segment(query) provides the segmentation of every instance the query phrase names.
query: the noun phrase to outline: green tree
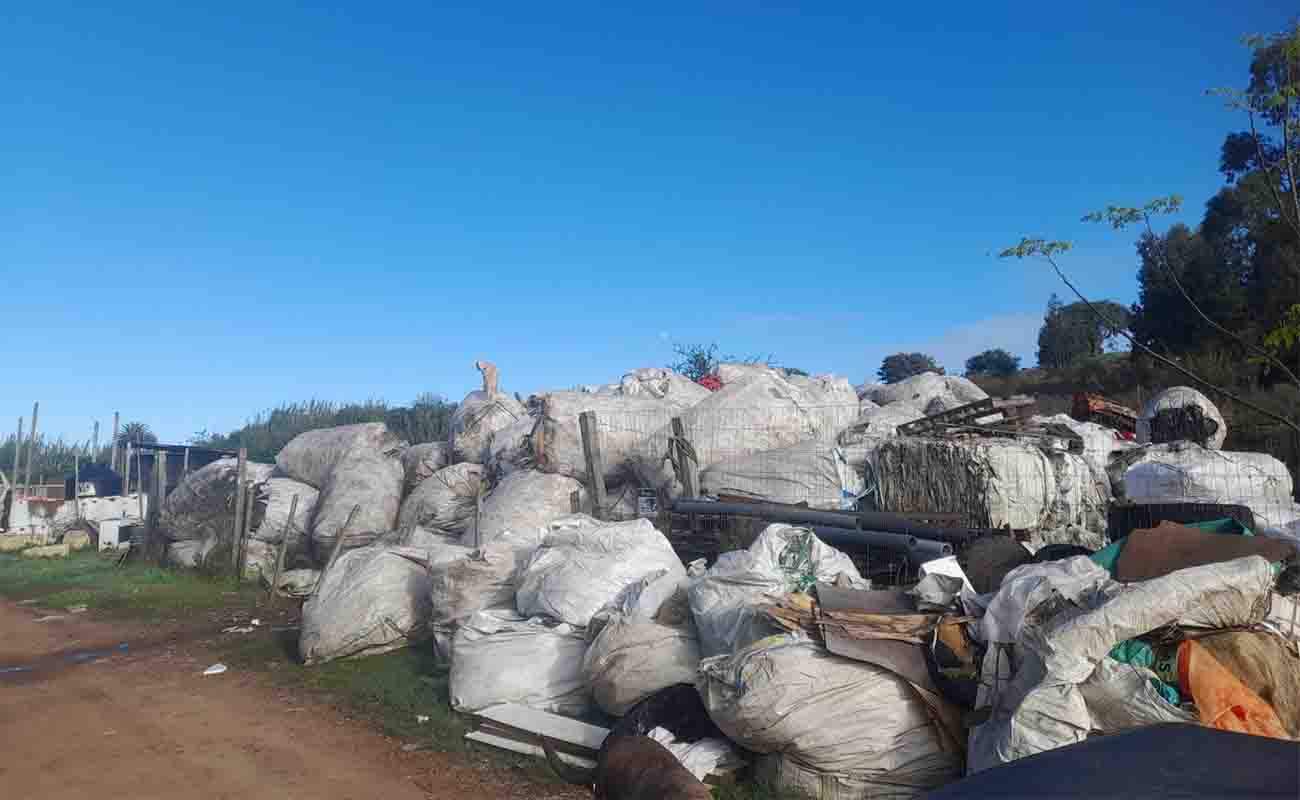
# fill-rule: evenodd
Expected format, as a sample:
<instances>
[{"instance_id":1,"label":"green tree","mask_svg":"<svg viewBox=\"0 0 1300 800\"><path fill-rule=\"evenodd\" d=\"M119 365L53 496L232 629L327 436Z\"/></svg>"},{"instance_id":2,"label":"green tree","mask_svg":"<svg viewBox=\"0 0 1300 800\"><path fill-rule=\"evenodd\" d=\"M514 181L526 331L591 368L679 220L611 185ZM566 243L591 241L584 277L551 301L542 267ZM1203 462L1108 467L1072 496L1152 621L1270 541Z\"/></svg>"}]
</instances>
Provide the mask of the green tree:
<instances>
[{"instance_id":1,"label":"green tree","mask_svg":"<svg viewBox=\"0 0 1300 800\"><path fill-rule=\"evenodd\" d=\"M118 438L119 445L148 443L152 444L158 442L158 438L144 422L127 422L119 431Z\"/></svg>"},{"instance_id":2,"label":"green tree","mask_svg":"<svg viewBox=\"0 0 1300 800\"><path fill-rule=\"evenodd\" d=\"M742 359L734 355L719 356L719 349L716 343L707 345L699 344L683 344L677 343L672 346L677 359L666 367L693 381L698 381L705 376L715 374L722 363L762 364L768 366L774 366L772 356L753 355ZM800 370L793 368L784 368L788 374L807 374Z\"/></svg>"},{"instance_id":3,"label":"green tree","mask_svg":"<svg viewBox=\"0 0 1300 800\"><path fill-rule=\"evenodd\" d=\"M885 357L877 372L877 376L883 383L890 384L899 382L911 377L927 372L933 372L944 375L944 369L940 367L932 356L918 352L898 353Z\"/></svg>"},{"instance_id":4,"label":"green tree","mask_svg":"<svg viewBox=\"0 0 1300 800\"><path fill-rule=\"evenodd\" d=\"M983 376L992 377L1010 377L1019 371L1021 358L1013 355L1004 349L998 348L986 350L966 360L965 369L967 377Z\"/></svg>"},{"instance_id":5,"label":"green tree","mask_svg":"<svg viewBox=\"0 0 1300 800\"><path fill-rule=\"evenodd\" d=\"M1039 333L1037 358L1040 367L1052 369L1066 368L1084 359L1100 355L1105 351L1106 344L1129 326L1131 317L1129 309L1112 301L1097 301L1091 305L1101 312L1101 317L1083 302L1064 304L1054 293L1049 301L1042 326Z\"/></svg>"}]
</instances>

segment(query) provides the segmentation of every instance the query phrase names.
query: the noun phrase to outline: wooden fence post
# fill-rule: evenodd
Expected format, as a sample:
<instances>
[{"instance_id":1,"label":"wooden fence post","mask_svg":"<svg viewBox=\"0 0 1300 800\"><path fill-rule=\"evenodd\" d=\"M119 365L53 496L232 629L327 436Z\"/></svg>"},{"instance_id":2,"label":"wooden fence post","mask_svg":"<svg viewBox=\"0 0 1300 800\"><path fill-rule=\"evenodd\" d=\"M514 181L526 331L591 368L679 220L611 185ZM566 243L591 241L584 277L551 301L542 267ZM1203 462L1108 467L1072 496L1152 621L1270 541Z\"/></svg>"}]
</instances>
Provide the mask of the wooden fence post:
<instances>
[{"instance_id":1,"label":"wooden fence post","mask_svg":"<svg viewBox=\"0 0 1300 800\"><path fill-rule=\"evenodd\" d=\"M92 447L90 455L92 463L98 463L99 424L99 420L95 420L93 426L92 443Z\"/></svg>"},{"instance_id":2,"label":"wooden fence post","mask_svg":"<svg viewBox=\"0 0 1300 800\"><path fill-rule=\"evenodd\" d=\"M73 495L75 518L81 520L81 511L79 499L80 493L79 482L79 455L74 453L74 480Z\"/></svg>"},{"instance_id":3,"label":"wooden fence post","mask_svg":"<svg viewBox=\"0 0 1300 800\"><path fill-rule=\"evenodd\" d=\"M26 462L24 482L24 496L30 496L30 482L32 470L32 461L35 453L36 445L37 429L39 406L39 402L34 403L31 427L29 435L29 442L26 455Z\"/></svg>"},{"instance_id":4,"label":"wooden fence post","mask_svg":"<svg viewBox=\"0 0 1300 800\"><path fill-rule=\"evenodd\" d=\"M237 574L236 579L237 583L242 582L246 563L246 549L253 510L256 500L256 491L252 482L248 482L244 486L242 499L244 506L242 525L237 545L238 558L237 563Z\"/></svg>"},{"instance_id":5,"label":"wooden fence post","mask_svg":"<svg viewBox=\"0 0 1300 800\"><path fill-rule=\"evenodd\" d=\"M182 470L182 477L187 476L190 470L190 448L186 447L184 451L184 458Z\"/></svg>"},{"instance_id":6,"label":"wooden fence post","mask_svg":"<svg viewBox=\"0 0 1300 800\"><path fill-rule=\"evenodd\" d=\"M21 465L21 456L23 448L23 439L24 417L20 416L18 420L17 434L15 438L15 446L12 477L12 482L13 502L16 503L18 498L19 488L21 481L19 473Z\"/></svg>"},{"instance_id":7,"label":"wooden fence post","mask_svg":"<svg viewBox=\"0 0 1300 800\"><path fill-rule=\"evenodd\" d=\"M147 492L147 488L144 482L143 459L143 452L139 447L135 448L137 480L136 481L139 504L139 516L144 523L146 515L145 499Z\"/></svg>"},{"instance_id":8,"label":"wooden fence post","mask_svg":"<svg viewBox=\"0 0 1300 800\"><path fill-rule=\"evenodd\" d=\"M278 581L283 569L283 565L290 536L292 532L299 496L295 493L292 498L288 518L282 534L282 538L278 548L273 574L268 592L268 598L278 596Z\"/></svg>"},{"instance_id":9,"label":"wooden fence post","mask_svg":"<svg viewBox=\"0 0 1300 800\"><path fill-rule=\"evenodd\" d=\"M119 412L114 411L113 430L111 446L110 468L115 471L119 469L118 460L118 447L119 425Z\"/></svg>"},{"instance_id":10,"label":"wooden fence post","mask_svg":"<svg viewBox=\"0 0 1300 800\"><path fill-rule=\"evenodd\" d=\"M240 570L240 537L243 525L244 504L242 494L247 472L247 452L246 448L241 447L238 452L236 485L235 490L235 515L231 540L232 545L231 566L238 577Z\"/></svg>"},{"instance_id":11,"label":"wooden fence post","mask_svg":"<svg viewBox=\"0 0 1300 800\"><path fill-rule=\"evenodd\" d=\"M671 421L673 441L670 451L676 455L673 460L677 473L677 478L682 485L685 497L690 498L698 497L698 466L695 460L694 448L686 438L683 421L678 417L674 417Z\"/></svg>"},{"instance_id":12,"label":"wooden fence post","mask_svg":"<svg viewBox=\"0 0 1300 800\"><path fill-rule=\"evenodd\" d=\"M606 515L606 489L604 477L604 463L599 440L599 433L596 414L587 410L579 415L580 428L590 491L592 496L593 516L603 520Z\"/></svg>"},{"instance_id":13,"label":"wooden fence post","mask_svg":"<svg viewBox=\"0 0 1300 800\"><path fill-rule=\"evenodd\" d=\"M145 520L145 537L144 552L146 558L150 558L155 552L160 539L159 526L161 514L161 508L165 494L166 480L165 476L166 468L166 452L158 449L154 454L154 458L152 479L149 484L149 497Z\"/></svg>"},{"instance_id":14,"label":"wooden fence post","mask_svg":"<svg viewBox=\"0 0 1300 800\"><path fill-rule=\"evenodd\" d=\"M360 510L360 504L353 507L343 527L338 533L328 561L312 590L311 597L315 596L322 582L337 560L341 552L344 539Z\"/></svg>"},{"instance_id":15,"label":"wooden fence post","mask_svg":"<svg viewBox=\"0 0 1300 800\"><path fill-rule=\"evenodd\" d=\"M124 472L123 495L130 495L131 466L131 444L128 442L124 452Z\"/></svg>"}]
</instances>

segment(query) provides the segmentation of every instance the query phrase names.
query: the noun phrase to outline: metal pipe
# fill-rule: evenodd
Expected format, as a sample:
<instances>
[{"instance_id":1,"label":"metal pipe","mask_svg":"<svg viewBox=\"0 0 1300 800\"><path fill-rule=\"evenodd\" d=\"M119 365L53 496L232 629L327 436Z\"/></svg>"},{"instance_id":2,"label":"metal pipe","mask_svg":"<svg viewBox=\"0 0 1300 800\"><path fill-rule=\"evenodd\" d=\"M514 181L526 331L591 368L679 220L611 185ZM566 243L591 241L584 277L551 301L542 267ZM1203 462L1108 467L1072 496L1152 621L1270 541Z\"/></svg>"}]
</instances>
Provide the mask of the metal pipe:
<instances>
[{"instance_id":1,"label":"metal pipe","mask_svg":"<svg viewBox=\"0 0 1300 800\"><path fill-rule=\"evenodd\" d=\"M878 547L905 552L915 557L917 561L928 561L952 554L952 546L948 543L931 540L921 539L908 535L886 532L849 529L830 526L815 525L810 527L818 537L828 544L842 546L846 545Z\"/></svg>"},{"instance_id":2,"label":"metal pipe","mask_svg":"<svg viewBox=\"0 0 1300 800\"><path fill-rule=\"evenodd\" d=\"M832 527L910 535L918 539L961 544L978 535L970 530L957 528L945 529L921 526L904 517L882 512L833 512L799 508L769 503L726 503L685 499L673 501L672 509L675 513L754 516L770 520L805 524L824 525Z\"/></svg>"}]
</instances>

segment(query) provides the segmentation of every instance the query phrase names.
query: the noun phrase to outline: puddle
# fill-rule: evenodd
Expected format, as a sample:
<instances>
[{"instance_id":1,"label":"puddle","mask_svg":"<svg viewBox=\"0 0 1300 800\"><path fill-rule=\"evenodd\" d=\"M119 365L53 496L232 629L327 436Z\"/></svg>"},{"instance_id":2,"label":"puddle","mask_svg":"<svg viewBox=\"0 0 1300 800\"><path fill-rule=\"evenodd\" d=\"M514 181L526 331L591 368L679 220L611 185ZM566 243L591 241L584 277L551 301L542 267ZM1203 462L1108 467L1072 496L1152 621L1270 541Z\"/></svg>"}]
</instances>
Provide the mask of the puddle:
<instances>
[{"instance_id":1,"label":"puddle","mask_svg":"<svg viewBox=\"0 0 1300 800\"><path fill-rule=\"evenodd\" d=\"M0 666L0 679L48 671L55 671L66 666L87 664L113 655L129 652L129 643L123 642L114 647L102 649L79 650L47 656L31 664L26 665Z\"/></svg>"}]
</instances>

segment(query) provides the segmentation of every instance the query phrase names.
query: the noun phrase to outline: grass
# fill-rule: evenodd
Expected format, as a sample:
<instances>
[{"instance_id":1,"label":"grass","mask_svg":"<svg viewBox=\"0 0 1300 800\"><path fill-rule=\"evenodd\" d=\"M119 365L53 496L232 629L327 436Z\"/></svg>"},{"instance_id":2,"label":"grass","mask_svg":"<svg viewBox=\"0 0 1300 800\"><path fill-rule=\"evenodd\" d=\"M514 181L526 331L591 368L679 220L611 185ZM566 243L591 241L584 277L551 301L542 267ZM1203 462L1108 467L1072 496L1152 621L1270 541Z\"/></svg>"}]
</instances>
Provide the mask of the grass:
<instances>
[{"instance_id":1,"label":"grass","mask_svg":"<svg viewBox=\"0 0 1300 800\"><path fill-rule=\"evenodd\" d=\"M266 603L265 593L250 583L239 584L229 578L215 578L134 562L117 567L113 561L93 552L80 552L63 559L25 559L12 555L0 555L0 594L16 600L38 600L43 607L63 607L82 605L113 617L149 620L187 618L199 612L228 609L255 608Z\"/></svg>"}]
</instances>

